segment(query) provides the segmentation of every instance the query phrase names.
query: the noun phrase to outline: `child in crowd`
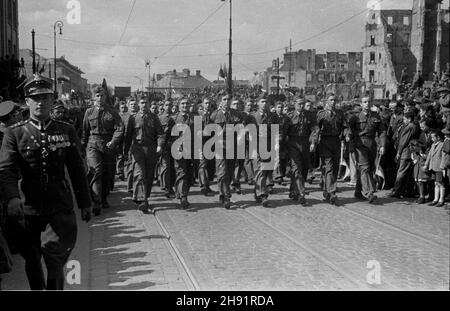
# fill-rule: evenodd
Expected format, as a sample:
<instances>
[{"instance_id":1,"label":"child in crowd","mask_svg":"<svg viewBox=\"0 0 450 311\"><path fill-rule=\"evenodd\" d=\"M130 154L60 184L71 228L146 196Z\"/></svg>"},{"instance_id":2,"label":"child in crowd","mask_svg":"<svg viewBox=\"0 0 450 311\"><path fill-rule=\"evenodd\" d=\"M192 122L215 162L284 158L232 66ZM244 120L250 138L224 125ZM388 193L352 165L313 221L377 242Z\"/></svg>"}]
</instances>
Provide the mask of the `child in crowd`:
<instances>
[{"instance_id":1,"label":"child in crowd","mask_svg":"<svg viewBox=\"0 0 450 311\"><path fill-rule=\"evenodd\" d=\"M435 183L435 194L433 202L428 205L431 206L444 207L445 190L444 181L444 176L441 168L442 158L442 151L443 143L440 131L433 130L431 134L431 137L433 144L429 152L424 166L424 171L431 171L431 176Z\"/></svg>"}]
</instances>

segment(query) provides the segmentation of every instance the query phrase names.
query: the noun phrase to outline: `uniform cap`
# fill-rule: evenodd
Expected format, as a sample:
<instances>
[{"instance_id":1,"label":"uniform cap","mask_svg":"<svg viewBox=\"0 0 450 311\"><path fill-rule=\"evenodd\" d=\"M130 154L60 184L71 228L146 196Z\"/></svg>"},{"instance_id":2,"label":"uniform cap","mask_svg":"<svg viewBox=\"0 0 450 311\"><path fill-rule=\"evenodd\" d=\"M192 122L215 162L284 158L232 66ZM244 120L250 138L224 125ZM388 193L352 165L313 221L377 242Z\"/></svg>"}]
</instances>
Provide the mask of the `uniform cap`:
<instances>
[{"instance_id":1,"label":"uniform cap","mask_svg":"<svg viewBox=\"0 0 450 311\"><path fill-rule=\"evenodd\" d=\"M306 102L305 99L301 98L298 99L294 102L297 104L303 104L303 106Z\"/></svg>"},{"instance_id":2,"label":"uniform cap","mask_svg":"<svg viewBox=\"0 0 450 311\"><path fill-rule=\"evenodd\" d=\"M442 134L446 135L450 135L450 130L446 128L445 127L442 131Z\"/></svg>"},{"instance_id":3,"label":"uniform cap","mask_svg":"<svg viewBox=\"0 0 450 311\"><path fill-rule=\"evenodd\" d=\"M45 94L54 94L54 91L52 89L52 81L48 78L42 76L38 74L35 74L24 86L25 97L28 97L36 95Z\"/></svg>"},{"instance_id":4,"label":"uniform cap","mask_svg":"<svg viewBox=\"0 0 450 311\"><path fill-rule=\"evenodd\" d=\"M0 117L4 117L8 115L14 111L16 109L17 105L12 101L6 101L0 103Z\"/></svg>"}]
</instances>

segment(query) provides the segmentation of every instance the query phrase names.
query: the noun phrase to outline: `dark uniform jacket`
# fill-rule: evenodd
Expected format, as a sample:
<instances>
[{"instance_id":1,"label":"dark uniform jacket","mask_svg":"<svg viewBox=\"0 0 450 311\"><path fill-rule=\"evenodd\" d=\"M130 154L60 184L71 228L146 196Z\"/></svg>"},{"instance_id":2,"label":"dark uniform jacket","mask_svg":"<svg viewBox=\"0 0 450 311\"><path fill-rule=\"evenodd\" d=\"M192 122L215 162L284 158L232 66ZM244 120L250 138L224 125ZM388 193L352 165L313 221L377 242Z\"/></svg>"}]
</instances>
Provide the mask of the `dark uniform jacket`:
<instances>
[{"instance_id":1,"label":"dark uniform jacket","mask_svg":"<svg viewBox=\"0 0 450 311\"><path fill-rule=\"evenodd\" d=\"M157 115L150 112L143 113L139 112L138 114L129 117L128 122L126 128L126 134L124 144L124 151L126 155L132 145L136 145L148 147L156 149L157 145L162 148L164 144L165 140L163 128Z\"/></svg>"},{"instance_id":2,"label":"dark uniform jacket","mask_svg":"<svg viewBox=\"0 0 450 311\"><path fill-rule=\"evenodd\" d=\"M368 111L367 114L363 111L350 117L348 131L347 129L346 134L353 142L357 148L361 143L361 139L374 139L378 136L380 140L379 142L381 147L386 147L386 130L383 123L381 118L378 113L372 111Z\"/></svg>"},{"instance_id":3,"label":"dark uniform jacket","mask_svg":"<svg viewBox=\"0 0 450 311\"><path fill-rule=\"evenodd\" d=\"M223 151L225 157L226 153L226 149L228 146L226 140L226 125L228 124L233 125L242 124L245 126L249 121L248 115L247 117L245 113L232 109L225 112L224 110L219 108L212 113L210 119L211 123L217 124L223 128L223 142L224 146ZM236 159L237 153L237 138L238 134L236 132L234 138L234 149L235 153L232 159Z\"/></svg>"},{"instance_id":4,"label":"dark uniform jacket","mask_svg":"<svg viewBox=\"0 0 450 311\"><path fill-rule=\"evenodd\" d=\"M195 135L194 130L194 115L188 112L188 113L183 114L181 111L170 117L168 128L168 133L171 135L172 130L174 126L178 124L179 125L183 124L188 126L190 130L190 144L191 152L190 159L194 159L194 139ZM177 139L182 139L187 132L185 131L185 132L180 134L179 136L174 136L176 137L171 136L172 141L179 140ZM183 145L181 145L179 151L182 152Z\"/></svg>"},{"instance_id":5,"label":"dark uniform jacket","mask_svg":"<svg viewBox=\"0 0 450 311\"><path fill-rule=\"evenodd\" d=\"M85 114L83 125L82 145L85 147L90 143L94 145L99 149L103 149L107 143L111 141L112 143L111 149L119 146L124 132L124 126L118 112L108 106L100 107L95 106L88 109Z\"/></svg>"},{"instance_id":6,"label":"dark uniform jacket","mask_svg":"<svg viewBox=\"0 0 450 311\"><path fill-rule=\"evenodd\" d=\"M312 113L304 110L300 111L293 111L289 113L284 124L284 132L286 136L290 139L294 139L305 138L309 140L313 129L316 125L316 121Z\"/></svg>"},{"instance_id":7,"label":"dark uniform jacket","mask_svg":"<svg viewBox=\"0 0 450 311\"><path fill-rule=\"evenodd\" d=\"M258 149L260 143L263 139L267 140L267 146L270 147L271 145L271 124L280 124L280 120L277 114L272 112L267 112L255 111L251 116L250 123L257 124L258 134ZM261 132L259 126L266 123L267 127L266 136ZM282 129L283 128L279 127L279 140L282 141L283 139L283 134Z\"/></svg>"},{"instance_id":8,"label":"dark uniform jacket","mask_svg":"<svg viewBox=\"0 0 450 311\"><path fill-rule=\"evenodd\" d=\"M317 112L316 123L313 132L311 135L311 142L317 145L320 141L320 137L334 137L343 141L344 137L344 131L347 127L347 122L344 113L340 110L334 110L330 111L326 110L321 110Z\"/></svg>"},{"instance_id":9,"label":"dark uniform jacket","mask_svg":"<svg viewBox=\"0 0 450 311\"><path fill-rule=\"evenodd\" d=\"M65 122L49 120L41 129L39 122L31 119L11 127L6 130L0 156L0 179L2 183L4 198L8 201L15 197L20 197L18 182L22 176L21 188L25 196L25 205L31 206L37 213L50 214L63 210L69 210L73 209L72 197L69 185L65 178L65 166L66 166L73 186L78 206L82 208L89 207L91 203L88 185L86 177L84 164L79 151L79 140L73 126Z\"/></svg>"},{"instance_id":10,"label":"dark uniform jacket","mask_svg":"<svg viewBox=\"0 0 450 311\"><path fill-rule=\"evenodd\" d=\"M162 127L163 128L164 136L166 144L165 143L166 147L170 147L170 145L172 141L171 132L170 133L171 129L170 126L172 118L171 119L171 114L165 112L158 116Z\"/></svg>"}]
</instances>

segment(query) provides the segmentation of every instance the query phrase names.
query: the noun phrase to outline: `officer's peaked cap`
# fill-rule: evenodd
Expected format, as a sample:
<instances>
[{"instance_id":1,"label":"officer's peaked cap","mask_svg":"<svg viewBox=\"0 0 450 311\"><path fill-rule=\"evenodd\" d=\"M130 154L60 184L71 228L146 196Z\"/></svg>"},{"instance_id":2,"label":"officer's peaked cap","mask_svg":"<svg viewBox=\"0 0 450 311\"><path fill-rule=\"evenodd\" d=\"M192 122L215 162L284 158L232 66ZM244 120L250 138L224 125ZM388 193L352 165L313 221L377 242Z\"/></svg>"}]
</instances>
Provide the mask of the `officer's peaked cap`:
<instances>
[{"instance_id":1,"label":"officer's peaked cap","mask_svg":"<svg viewBox=\"0 0 450 311\"><path fill-rule=\"evenodd\" d=\"M38 74L35 74L24 86L25 97L29 97L34 95L47 94L54 94L53 90L52 89L52 81L48 78L45 77Z\"/></svg>"}]
</instances>

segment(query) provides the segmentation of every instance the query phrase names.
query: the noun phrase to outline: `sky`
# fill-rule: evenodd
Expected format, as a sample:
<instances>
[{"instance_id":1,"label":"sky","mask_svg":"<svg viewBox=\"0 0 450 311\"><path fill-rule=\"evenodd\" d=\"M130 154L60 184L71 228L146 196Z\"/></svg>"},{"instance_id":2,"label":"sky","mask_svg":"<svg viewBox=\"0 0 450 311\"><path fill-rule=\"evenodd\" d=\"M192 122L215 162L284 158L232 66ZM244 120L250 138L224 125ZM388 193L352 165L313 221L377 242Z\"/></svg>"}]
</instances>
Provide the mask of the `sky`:
<instances>
[{"instance_id":1,"label":"sky","mask_svg":"<svg viewBox=\"0 0 450 311\"><path fill-rule=\"evenodd\" d=\"M31 48L31 30L35 28L37 53L48 58L53 58L53 25L58 20L63 21L62 35L57 34L57 57L64 55L67 60L82 69L89 83L99 83L105 76L109 85L130 86L134 89L147 85L148 69L144 64L150 60L150 73L163 73L175 69L179 71L187 67L193 72L200 69L203 76L210 80L216 79L221 64L228 63L229 11L229 1L205 0L80 0L80 24L70 24L67 17L71 10L67 8L69 0L19 0L19 34L20 48ZM316 49L317 53L329 51L360 51L364 41L365 21L368 15L367 7L374 4L382 9L412 9L412 0L357 0L233 0L233 77L240 79L250 79L254 72L260 72L271 65L271 60L282 55L292 38L293 50L306 49ZM341 25L333 27L344 21Z\"/></svg>"}]
</instances>

